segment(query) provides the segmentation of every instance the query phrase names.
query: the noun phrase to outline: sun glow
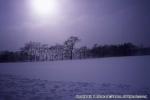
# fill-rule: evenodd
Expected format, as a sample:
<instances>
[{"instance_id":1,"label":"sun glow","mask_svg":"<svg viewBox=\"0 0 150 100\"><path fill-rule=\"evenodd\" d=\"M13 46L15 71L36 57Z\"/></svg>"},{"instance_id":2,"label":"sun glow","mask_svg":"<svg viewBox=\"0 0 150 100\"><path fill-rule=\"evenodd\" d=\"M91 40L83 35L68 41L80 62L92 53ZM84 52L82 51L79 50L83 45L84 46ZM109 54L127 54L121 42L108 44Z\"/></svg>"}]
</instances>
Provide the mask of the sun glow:
<instances>
[{"instance_id":1,"label":"sun glow","mask_svg":"<svg viewBox=\"0 0 150 100\"><path fill-rule=\"evenodd\" d=\"M32 4L31 2L32 6L32 7L35 13L37 13L39 15L44 15L44 16L52 14L56 14L58 11L58 3L56 1L58 0L32 0Z\"/></svg>"}]
</instances>

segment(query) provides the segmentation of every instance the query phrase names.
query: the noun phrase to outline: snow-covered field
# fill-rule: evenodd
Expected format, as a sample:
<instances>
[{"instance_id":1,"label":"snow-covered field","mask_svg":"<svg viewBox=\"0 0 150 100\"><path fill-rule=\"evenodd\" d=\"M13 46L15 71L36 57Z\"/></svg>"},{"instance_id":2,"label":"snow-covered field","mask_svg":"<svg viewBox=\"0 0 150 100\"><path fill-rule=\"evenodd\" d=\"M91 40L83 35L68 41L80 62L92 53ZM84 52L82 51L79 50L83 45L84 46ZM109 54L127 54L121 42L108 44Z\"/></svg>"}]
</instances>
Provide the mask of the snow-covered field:
<instances>
[{"instance_id":1,"label":"snow-covered field","mask_svg":"<svg viewBox=\"0 0 150 100\"><path fill-rule=\"evenodd\" d=\"M150 88L133 88L132 86L123 84L118 84L102 83L104 84L85 82L73 82L55 81L51 81L36 79L24 78L19 76L9 75L2 75L1 73L0 78L0 100L77 100L75 97L77 95L113 95L147 95L148 98L150 95ZM129 100L127 99L116 99L119 100ZM137 99L140 100L150 100L148 99ZM100 100L107 100L105 99L97 99ZM87 99L90 100L96 100L94 99ZM80 99L78 100L83 100L84 99ZM115 99L110 99L113 100Z\"/></svg>"},{"instance_id":2,"label":"snow-covered field","mask_svg":"<svg viewBox=\"0 0 150 100\"><path fill-rule=\"evenodd\" d=\"M75 95L80 94L141 94L150 95L150 78L149 80L150 72L150 56L136 56L134 57L118 57L94 59L66 61L43 62L25 63L4 63L0 64L0 100L74 100Z\"/></svg>"}]
</instances>

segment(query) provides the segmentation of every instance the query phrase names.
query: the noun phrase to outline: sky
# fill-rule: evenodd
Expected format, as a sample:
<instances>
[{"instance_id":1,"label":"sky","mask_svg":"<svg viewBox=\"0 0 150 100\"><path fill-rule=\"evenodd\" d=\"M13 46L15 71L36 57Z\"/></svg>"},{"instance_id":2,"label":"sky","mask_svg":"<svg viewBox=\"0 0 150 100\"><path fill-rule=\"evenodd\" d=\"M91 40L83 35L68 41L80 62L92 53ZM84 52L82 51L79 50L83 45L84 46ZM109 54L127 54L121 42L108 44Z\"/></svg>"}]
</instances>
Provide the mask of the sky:
<instances>
[{"instance_id":1,"label":"sky","mask_svg":"<svg viewBox=\"0 0 150 100\"><path fill-rule=\"evenodd\" d=\"M0 50L17 50L25 45L24 44L30 41L39 42L46 44L53 45L57 43L63 44L66 39L71 36L78 36L81 40L80 45L84 45L91 46L96 43L103 45L106 44L118 44L126 42L131 42L138 45L150 46L150 0L57 0L53 1L51 6L53 7L48 14L40 12L44 9L40 8L39 7L41 3L40 2L38 7L37 3L36 5L35 0L0 0ZM35 3L36 6L32 5Z\"/></svg>"}]
</instances>

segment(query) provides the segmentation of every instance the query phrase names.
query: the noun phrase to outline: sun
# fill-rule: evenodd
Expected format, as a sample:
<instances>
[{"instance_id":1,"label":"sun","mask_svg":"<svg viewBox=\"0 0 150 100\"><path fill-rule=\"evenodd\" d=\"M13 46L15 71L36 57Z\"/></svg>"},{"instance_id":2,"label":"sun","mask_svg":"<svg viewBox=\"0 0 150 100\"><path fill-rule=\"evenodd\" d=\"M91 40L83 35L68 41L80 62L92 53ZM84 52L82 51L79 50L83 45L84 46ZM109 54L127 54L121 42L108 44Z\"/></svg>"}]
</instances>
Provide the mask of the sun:
<instances>
[{"instance_id":1,"label":"sun","mask_svg":"<svg viewBox=\"0 0 150 100\"><path fill-rule=\"evenodd\" d=\"M58 0L32 0L31 4L33 5L31 5L35 13L39 15L44 16L57 13L58 9L58 3L56 1Z\"/></svg>"}]
</instances>

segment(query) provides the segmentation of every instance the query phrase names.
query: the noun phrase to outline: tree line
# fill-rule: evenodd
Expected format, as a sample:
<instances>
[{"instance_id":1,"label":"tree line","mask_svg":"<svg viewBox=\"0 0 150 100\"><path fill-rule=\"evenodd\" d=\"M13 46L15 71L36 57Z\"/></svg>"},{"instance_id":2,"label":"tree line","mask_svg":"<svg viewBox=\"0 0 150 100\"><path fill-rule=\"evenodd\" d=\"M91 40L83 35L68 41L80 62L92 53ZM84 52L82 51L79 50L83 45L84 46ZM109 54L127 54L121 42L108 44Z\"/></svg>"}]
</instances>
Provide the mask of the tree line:
<instances>
[{"instance_id":1,"label":"tree line","mask_svg":"<svg viewBox=\"0 0 150 100\"><path fill-rule=\"evenodd\" d=\"M145 48L143 47L139 47L131 43L126 43L115 45L104 45L94 44L92 48L88 48L87 46L78 47L78 49L75 45L81 40L77 37L73 36L71 36L62 44L58 44L51 46L46 45L48 44L42 44L39 42L29 42L24 45L20 50L15 52L11 51L1 51L0 54L0 62L16 62L41 61L48 61L63 60L82 59L91 58L110 57L127 56L146 55L150 55L150 47Z\"/></svg>"}]
</instances>

